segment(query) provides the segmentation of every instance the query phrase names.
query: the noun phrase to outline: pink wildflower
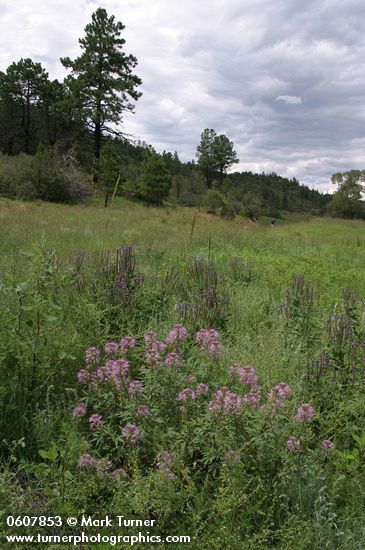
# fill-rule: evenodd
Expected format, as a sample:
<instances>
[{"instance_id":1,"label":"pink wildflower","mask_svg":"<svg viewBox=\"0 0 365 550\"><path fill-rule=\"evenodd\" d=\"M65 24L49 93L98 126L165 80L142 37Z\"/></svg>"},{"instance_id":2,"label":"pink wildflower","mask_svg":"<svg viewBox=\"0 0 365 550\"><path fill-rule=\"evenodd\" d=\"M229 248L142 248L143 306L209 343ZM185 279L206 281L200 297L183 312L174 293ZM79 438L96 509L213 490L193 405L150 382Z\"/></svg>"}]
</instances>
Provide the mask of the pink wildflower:
<instances>
[{"instance_id":1,"label":"pink wildflower","mask_svg":"<svg viewBox=\"0 0 365 550\"><path fill-rule=\"evenodd\" d=\"M218 340L211 342L208 347L207 350L212 357L214 358L218 358L223 352L223 347L222 345Z\"/></svg>"},{"instance_id":2,"label":"pink wildflower","mask_svg":"<svg viewBox=\"0 0 365 550\"><path fill-rule=\"evenodd\" d=\"M287 447L290 452L296 452L300 451L301 447L301 441L297 438L294 436L290 436L287 441Z\"/></svg>"},{"instance_id":3,"label":"pink wildflower","mask_svg":"<svg viewBox=\"0 0 365 550\"><path fill-rule=\"evenodd\" d=\"M186 339L187 335L187 331L183 324L176 324L169 332L166 338L166 343L169 345L177 344L182 342Z\"/></svg>"},{"instance_id":4,"label":"pink wildflower","mask_svg":"<svg viewBox=\"0 0 365 550\"><path fill-rule=\"evenodd\" d=\"M186 388L180 392L178 396L178 400L180 401L184 401L189 400L187 399L195 400L196 396L194 390L193 390L190 388Z\"/></svg>"},{"instance_id":5,"label":"pink wildflower","mask_svg":"<svg viewBox=\"0 0 365 550\"><path fill-rule=\"evenodd\" d=\"M172 353L167 354L165 358L165 364L168 366L173 366L177 367L181 365L181 358L179 354L175 352L170 352Z\"/></svg>"},{"instance_id":6,"label":"pink wildflower","mask_svg":"<svg viewBox=\"0 0 365 550\"><path fill-rule=\"evenodd\" d=\"M89 347L85 352L85 362L87 367L99 364L100 352L98 348L96 347Z\"/></svg>"},{"instance_id":7,"label":"pink wildflower","mask_svg":"<svg viewBox=\"0 0 365 550\"><path fill-rule=\"evenodd\" d=\"M90 372L85 369L80 369L77 374L77 379L80 384L89 384L92 379Z\"/></svg>"},{"instance_id":8,"label":"pink wildflower","mask_svg":"<svg viewBox=\"0 0 365 550\"><path fill-rule=\"evenodd\" d=\"M240 396L239 396L233 392L227 392L224 398L223 403L223 408L226 413L232 415L230 414L235 414L239 412L241 410L242 404Z\"/></svg>"},{"instance_id":9,"label":"pink wildflower","mask_svg":"<svg viewBox=\"0 0 365 550\"><path fill-rule=\"evenodd\" d=\"M205 383L201 383L197 385L195 391L196 396L204 395L208 393L209 391L209 386Z\"/></svg>"},{"instance_id":10,"label":"pink wildflower","mask_svg":"<svg viewBox=\"0 0 365 550\"><path fill-rule=\"evenodd\" d=\"M85 404L81 403L80 403L74 407L72 414L74 418L81 417L82 417L86 415L87 409Z\"/></svg>"},{"instance_id":11,"label":"pink wildflower","mask_svg":"<svg viewBox=\"0 0 365 550\"><path fill-rule=\"evenodd\" d=\"M315 409L312 405L308 403L304 403L298 407L294 420L297 422L311 422L313 419L315 413Z\"/></svg>"},{"instance_id":12,"label":"pink wildflower","mask_svg":"<svg viewBox=\"0 0 365 550\"><path fill-rule=\"evenodd\" d=\"M143 383L142 382L137 380L132 380L134 381L131 381L128 387L128 394L131 396L137 395L141 395L143 393L144 389Z\"/></svg>"},{"instance_id":13,"label":"pink wildflower","mask_svg":"<svg viewBox=\"0 0 365 550\"><path fill-rule=\"evenodd\" d=\"M334 449L334 444L331 440L327 439L321 441L322 450L326 453L329 453L333 451Z\"/></svg>"},{"instance_id":14,"label":"pink wildflower","mask_svg":"<svg viewBox=\"0 0 365 550\"><path fill-rule=\"evenodd\" d=\"M244 395L242 400L244 404L246 404L255 408L258 408L261 398L261 391L259 386L256 386L252 391L248 392Z\"/></svg>"},{"instance_id":15,"label":"pink wildflower","mask_svg":"<svg viewBox=\"0 0 365 550\"><path fill-rule=\"evenodd\" d=\"M104 347L105 354L109 356L114 356L118 353L119 349L119 347L118 343L114 342L107 342Z\"/></svg>"},{"instance_id":16,"label":"pink wildflower","mask_svg":"<svg viewBox=\"0 0 365 550\"><path fill-rule=\"evenodd\" d=\"M192 385L195 381L196 383L196 376L192 374L188 374L186 377L187 382L191 383Z\"/></svg>"},{"instance_id":17,"label":"pink wildflower","mask_svg":"<svg viewBox=\"0 0 365 550\"><path fill-rule=\"evenodd\" d=\"M150 408L145 405L138 405L135 412L137 418L148 418L150 415Z\"/></svg>"},{"instance_id":18,"label":"pink wildflower","mask_svg":"<svg viewBox=\"0 0 365 550\"><path fill-rule=\"evenodd\" d=\"M123 337L119 343L120 349L121 352L124 353L128 350L126 349L134 349L136 345L136 341L134 337L128 336L124 337Z\"/></svg>"},{"instance_id":19,"label":"pink wildflower","mask_svg":"<svg viewBox=\"0 0 365 550\"><path fill-rule=\"evenodd\" d=\"M126 478L129 476L123 468L120 468L118 469L113 470L110 475L114 480L118 481L122 478Z\"/></svg>"},{"instance_id":20,"label":"pink wildflower","mask_svg":"<svg viewBox=\"0 0 365 550\"><path fill-rule=\"evenodd\" d=\"M152 346L152 344L156 341L157 337L156 333L152 331L150 331L145 334L144 339L145 346L148 347Z\"/></svg>"},{"instance_id":21,"label":"pink wildflower","mask_svg":"<svg viewBox=\"0 0 365 550\"><path fill-rule=\"evenodd\" d=\"M89 454L84 454L80 456L78 462L78 466L81 468L89 466L93 466L96 464L97 460Z\"/></svg>"},{"instance_id":22,"label":"pink wildflower","mask_svg":"<svg viewBox=\"0 0 365 550\"><path fill-rule=\"evenodd\" d=\"M216 330L208 328L204 328L199 330L196 334L195 340L198 345L202 348L204 349L208 349L209 344L210 344L215 341L219 341L219 334Z\"/></svg>"},{"instance_id":23,"label":"pink wildflower","mask_svg":"<svg viewBox=\"0 0 365 550\"><path fill-rule=\"evenodd\" d=\"M279 383L270 390L268 397L269 399L276 407L281 408L284 406L285 400L291 393L291 389L289 385L285 383Z\"/></svg>"},{"instance_id":24,"label":"pink wildflower","mask_svg":"<svg viewBox=\"0 0 365 550\"><path fill-rule=\"evenodd\" d=\"M103 424L103 420L101 415L97 414L94 414L89 417L89 419L90 429L94 429L101 426Z\"/></svg>"},{"instance_id":25,"label":"pink wildflower","mask_svg":"<svg viewBox=\"0 0 365 550\"><path fill-rule=\"evenodd\" d=\"M174 459L175 461L176 453L174 452L166 451L162 451L158 453L157 458L156 464L158 469L163 473L169 477L174 479L175 475L172 470Z\"/></svg>"},{"instance_id":26,"label":"pink wildflower","mask_svg":"<svg viewBox=\"0 0 365 550\"><path fill-rule=\"evenodd\" d=\"M129 423L123 428L123 429L121 433L122 438L132 443L136 443L139 441L140 437L140 430L136 425Z\"/></svg>"}]
</instances>

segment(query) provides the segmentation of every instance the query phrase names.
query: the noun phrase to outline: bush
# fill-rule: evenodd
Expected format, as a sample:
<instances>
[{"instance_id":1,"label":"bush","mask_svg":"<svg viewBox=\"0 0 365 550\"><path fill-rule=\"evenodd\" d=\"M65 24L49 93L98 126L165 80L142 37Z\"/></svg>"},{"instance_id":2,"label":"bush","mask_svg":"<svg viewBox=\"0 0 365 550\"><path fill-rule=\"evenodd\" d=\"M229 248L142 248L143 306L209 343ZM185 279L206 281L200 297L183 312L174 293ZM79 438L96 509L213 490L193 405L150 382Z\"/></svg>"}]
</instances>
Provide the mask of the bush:
<instances>
[{"instance_id":1,"label":"bush","mask_svg":"<svg viewBox=\"0 0 365 550\"><path fill-rule=\"evenodd\" d=\"M158 155L151 153L147 153L145 159L141 165L138 186L140 198L149 204L162 205L169 195L172 183L172 179L171 175L166 167L164 160Z\"/></svg>"}]
</instances>

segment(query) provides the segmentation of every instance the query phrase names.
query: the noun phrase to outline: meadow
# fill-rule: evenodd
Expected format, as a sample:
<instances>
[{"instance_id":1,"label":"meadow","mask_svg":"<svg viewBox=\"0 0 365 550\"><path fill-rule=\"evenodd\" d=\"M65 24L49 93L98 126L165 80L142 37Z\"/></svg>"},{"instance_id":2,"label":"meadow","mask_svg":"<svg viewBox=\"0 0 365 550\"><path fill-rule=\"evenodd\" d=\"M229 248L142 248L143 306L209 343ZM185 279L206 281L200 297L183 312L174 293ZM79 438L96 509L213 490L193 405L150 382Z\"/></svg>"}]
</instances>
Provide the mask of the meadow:
<instances>
[{"instance_id":1,"label":"meadow","mask_svg":"<svg viewBox=\"0 0 365 550\"><path fill-rule=\"evenodd\" d=\"M161 208L146 207L117 198L107 210L99 204L70 206L0 200L0 404L1 462L0 485L2 535L17 531L3 525L7 515L123 515L127 518L156 520L155 535L190 535L191 544L174 544L170 547L252 549L315 550L321 548L354 550L365 547L365 435L364 431L365 333L365 222L287 215L273 230L268 219L254 223L241 218L227 221L192 208L171 207ZM60 532L74 532L65 525Z\"/></svg>"}]
</instances>

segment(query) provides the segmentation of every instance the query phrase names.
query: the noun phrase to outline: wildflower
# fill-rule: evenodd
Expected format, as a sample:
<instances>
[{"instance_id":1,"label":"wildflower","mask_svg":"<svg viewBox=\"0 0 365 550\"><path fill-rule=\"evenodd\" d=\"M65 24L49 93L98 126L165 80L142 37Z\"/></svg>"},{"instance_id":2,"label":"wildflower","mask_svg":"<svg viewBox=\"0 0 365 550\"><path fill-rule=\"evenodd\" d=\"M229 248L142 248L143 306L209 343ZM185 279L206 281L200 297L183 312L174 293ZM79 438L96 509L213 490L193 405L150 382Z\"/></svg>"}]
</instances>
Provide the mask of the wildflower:
<instances>
[{"instance_id":1,"label":"wildflower","mask_svg":"<svg viewBox=\"0 0 365 550\"><path fill-rule=\"evenodd\" d=\"M119 350L119 346L118 343L112 342L107 342L104 347L105 354L109 356L113 356L117 354Z\"/></svg>"},{"instance_id":2,"label":"wildflower","mask_svg":"<svg viewBox=\"0 0 365 550\"><path fill-rule=\"evenodd\" d=\"M179 354L175 352L170 352L172 353L167 354L165 358L165 364L168 366L173 366L177 367L181 365L181 358Z\"/></svg>"},{"instance_id":3,"label":"wildflower","mask_svg":"<svg viewBox=\"0 0 365 550\"><path fill-rule=\"evenodd\" d=\"M321 441L322 450L326 453L332 452L334 449L334 444L331 440L327 439Z\"/></svg>"},{"instance_id":4,"label":"wildflower","mask_svg":"<svg viewBox=\"0 0 365 550\"><path fill-rule=\"evenodd\" d=\"M258 379L255 370L252 366L242 366L238 363L234 363L229 367L228 372L231 375L237 375L240 382L246 385L250 385L254 387L258 385Z\"/></svg>"},{"instance_id":5,"label":"wildflower","mask_svg":"<svg viewBox=\"0 0 365 550\"><path fill-rule=\"evenodd\" d=\"M85 352L85 362L87 366L88 367L99 364L100 354L100 350L96 347L89 347Z\"/></svg>"},{"instance_id":6,"label":"wildflower","mask_svg":"<svg viewBox=\"0 0 365 550\"><path fill-rule=\"evenodd\" d=\"M128 348L130 349L134 349L136 345L136 341L134 337L128 336L124 337L123 337L119 343L120 351L123 353L125 353Z\"/></svg>"},{"instance_id":7,"label":"wildflower","mask_svg":"<svg viewBox=\"0 0 365 550\"><path fill-rule=\"evenodd\" d=\"M89 417L89 422L91 430L92 429L99 427L103 424L103 420L101 415L97 414L94 414Z\"/></svg>"},{"instance_id":8,"label":"wildflower","mask_svg":"<svg viewBox=\"0 0 365 550\"><path fill-rule=\"evenodd\" d=\"M152 348L145 353L145 357L146 361L149 365L156 367L155 368L159 366L160 359L160 355L156 349L152 349Z\"/></svg>"},{"instance_id":9,"label":"wildflower","mask_svg":"<svg viewBox=\"0 0 365 550\"><path fill-rule=\"evenodd\" d=\"M81 468L89 466L93 466L96 464L97 460L89 454L84 454L80 456L78 462L78 466Z\"/></svg>"},{"instance_id":10,"label":"wildflower","mask_svg":"<svg viewBox=\"0 0 365 550\"><path fill-rule=\"evenodd\" d=\"M285 399L291 394L291 389L289 385L285 383L279 383L270 390L268 397L269 399L276 407L281 408L284 406Z\"/></svg>"},{"instance_id":11,"label":"wildflower","mask_svg":"<svg viewBox=\"0 0 365 550\"><path fill-rule=\"evenodd\" d=\"M147 348L148 347L149 347L156 341L157 337L156 333L152 331L150 331L146 333L144 337L144 342Z\"/></svg>"},{"instance_id":12,"label":"wildflower","mask_svg":"<svg viewBox=\"0 0 365 550\"><path fill-rule=\"evenodd\" d=\"M74 407L72 414L74 418L81 417L82 417L86 415L87 409L85 404L81 403L80 403Z\"/></svg>"},{"instance_id":13,"label":"wildflower","mask_svg":"<svg viewBox=\"0 0 365 550\"><path fill-rule=\"evenodd\" d=\"M209 345L210 344L215 341L219 341L219 334L216 330L208 328L204 328L199 330L196 334L195 340L198 345L203 349L207 349Z\"/></svg>"},{"instance_id":14,"label":"wildflower","mask_svg":"<svg viewBox=\"0 0 365 550\"><path fill-rule=\"evenodd\" d=\"M261 390L259 386L256 386L252 391L248 392L244 395L242 399L243 403L253 407L258 408L261 398Z\"/></svg>"},{"instance_id":15,"label":"wildflower","mask_svg":"<svg viewBox=\"0 0 365 550\"><path fill-rule=\"evenodd\" d=\"M196 376L192 374L188 374L186 377L187 382L191 383L192 384L196 382Z\"/></svg>"},{"instance_id":16,"label":"wildflower","mask_svg":"<svg viewBox=\"0 0 365 550\"><path fill-rule=\"evenodd\" d=\"M297 422L304 422L302 421L310 422L312 421L315 413L315 409L312 405L308 403L304 403L298 407L294 420Z\"/></svg>"},{"instance_id":17,"label":"wildflower","mask_svg":"<svg viewBox=\"0 0 365 550\"><path fill-rule=\"evenodd\" d=\"M92 379L92 378L89 372L85 369L80 369L77 374L77 379L80 384L89 384Z\"/></svg>"},{"instance_id":18,"label":"wildflower","mask_svg":"<svg viewBox=\"0 0 365 550\"><path fill-rule=\"evenodd\" d=\"M208 411L209 413L214 415L215 416L219 416L219 415L222 411L223 405L222 401L218 399L212 399L208 404Z\"/></svg>"},{"instance_id":19,"label":"wildflower","mask_svg":"<svg viewBox=\"0 0 365 550\"><path fill-rule=\"evenodd\" d=\"M150 415L150 408L145 405L138 405L135 412L137 418L148 418Z\"/></svg>"},{"instance_id":20,"label":"wildflower","mask_svg":"<svg viewBox=\"0 0 365 550\"><path fill-rule=\"evenodd\" d=\"M208 412L213 415L217 417L222 412L224 405L224 401L225 397L229 392L229 388L225 386L221 388L218 391L213 394L213 398L208 404ZM227 401L227 405L229 408L229 401Z\"/></svg>"},{"instance_id":21,"label":"wildflower","mask_svg":"<svg viewBox=\"0 0 365 550\"><path fill-rule=\"evenodd\" d=\"M131 423L128 423L123 429L121 433L122 438L132 443L136 443L139 441L140 437L140 429L135 425Z\"/></svg>"},{"instance_id":22,"label":"wildflower","mask_svg":"<svg viewBox=\"0 0 365 550\"><path fill-rule=\"evenodd\" d=\"M287 441L287 447L290 452L296 452L300 451L301 447L301 441L297 438L294 436L290 436Z\"/></svg>"},{"instance_id":23,"label":"wildflower","mask_svg":"<svg viewBox=\"0 0 365 550\"><path fill-rule=\"evenodd\" d=\"M143 393L144 389L143 383L137 380L132 380L134 381L131 381L128 387L128 393L130 396L139 395Z\"/></svg>"},{"instance_id":24,"label":"wildflower","mask_svg":"<svg viewBox=\"0 0 365 550\"><path fill-rule=\"evenodd\" d=\"M197 385L195 391L196 396L204 395L208 393L209 391L209 386L205 383L201 383Z\"/></svg>"},{"instance_id":25,"label":"wildflower","mask_svg":"<svg viewBox=\"0 0 365 550\"><path fill-rule=\"evenodd\" d=\"M223 352L223 347L221 343L219 341L215 340L210 343L207 349L207 350L212 357L214 358L218 358Z\"/></svg>"},{"instance_id":26,"label":"wildflower","mask_svg":"<svg viewBox=\"0 0 365 550\"><path fill-rule=\"evenodd\" d=\"M174 452L166 451L162 451L158 453L157 458L157 462L156 460L157 467L160 471L168 476L169 477L174 479L175 475L172 471L173 463L175 459L176 455L176 453Z\"/></svg>"},{"instance_id":27,"label":"wildflower","mask_svg":"<svg viewBox=\"0 0 365 550\"><path fill-rule=\"evenodd\" d=\"M188 333L187 332L186 328L181 324L176 324L170 331L167 336L166 339L166 343L169 345L177 344L183 342L186 338Z\"/></svg>"},{"instance_id":28,"label":"wildflower","mask_svg":"<svg viewBox=\"0 0 365 550\"><path fill-rule=\"evenodd\" d=\"M111 476L114 480L118 481L122 478L127 478L128 476L127 472L122 468L118 468L120 469L116 469L110 473Z\"/></svg>"},{"instance_id":29,"label":"wildflower","mask_svg":"<svg viewBox=\"0 0 365 550\"><path fill-rule=\"evenodd\" d=\"M233 414L238 413L241 409L242 405L240 396L239 396L233 392L227 392L225 396L224 395L223 406L223 410L228 414Z\"/></svg>"},{"instance_id":30,"label":"wildflower","mask_svg":"<svg viewBox=\"0 0 365 550\"><path fill-rule=\"evenodd\" d=\"M194 400L196 399L195 391L190 388L186 388L180 392L178 396L178 400L181 401L185 401L189 399Z\"/></svg>"}]
</instances>

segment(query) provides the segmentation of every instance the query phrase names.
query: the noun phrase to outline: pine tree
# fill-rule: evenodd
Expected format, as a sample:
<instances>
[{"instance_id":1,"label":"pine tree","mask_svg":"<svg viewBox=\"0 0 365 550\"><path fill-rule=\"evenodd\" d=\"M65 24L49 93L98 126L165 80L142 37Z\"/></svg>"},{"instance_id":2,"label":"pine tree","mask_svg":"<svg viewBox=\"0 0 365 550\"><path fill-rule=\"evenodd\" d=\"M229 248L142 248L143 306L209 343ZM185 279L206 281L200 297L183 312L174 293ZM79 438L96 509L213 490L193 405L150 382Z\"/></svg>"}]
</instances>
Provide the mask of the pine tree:
<instances>
[{"instance_id":1,"label":"pine tree","mask_svg":"<svg viewBox=\"0 0 365 550\"><path fill-rule=\"evenodd\" d=\"M105 9L99 8L92 14L92 22L85 27L85 37L78 40L83 53L73 61L69 57L61 59L62 64L67 68L71 69L71 74L66 80L75 102L82 114L87 125L94 134L94 153L96 169L94 173L94 181L98 181L98 172L97 168L102 144L102 137L105 132L117 135L122 135L112 126L121 123L123 112L128 111L133 111L134 107L130 100L136 101L142 94L135 89L143 82L132 72L137 64L137 59L132 55L127 55L122 51L125 41L121 36L124 26L121 22L116 22L114 16L109 17Z\"/></svg>"}]
</instances>

